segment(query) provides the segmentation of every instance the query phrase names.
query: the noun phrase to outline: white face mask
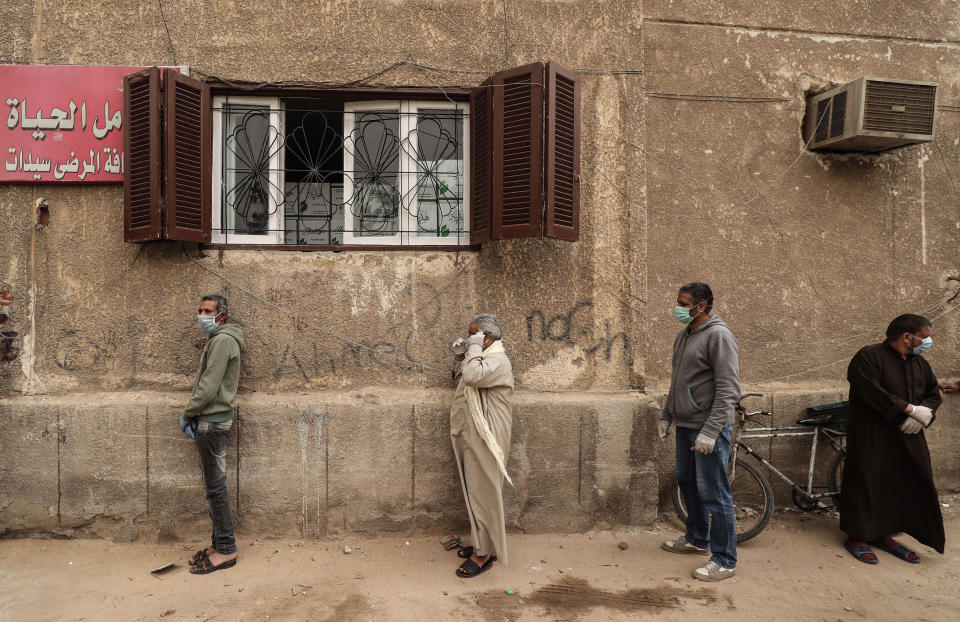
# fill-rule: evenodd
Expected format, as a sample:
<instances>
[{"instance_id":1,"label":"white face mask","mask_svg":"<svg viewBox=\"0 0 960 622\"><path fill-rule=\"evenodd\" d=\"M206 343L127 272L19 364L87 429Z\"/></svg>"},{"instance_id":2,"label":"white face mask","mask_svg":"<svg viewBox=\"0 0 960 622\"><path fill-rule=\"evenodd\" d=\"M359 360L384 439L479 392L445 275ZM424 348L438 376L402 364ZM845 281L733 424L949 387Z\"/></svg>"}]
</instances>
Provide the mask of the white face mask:
<instances>
[{"instance_id":1,"label":"white face mask","mask_svg":"<svg viewBox=\"0 0 960 622\"><path fill-rule=\"evenodd\" d=\"M913 353L916 355L921 355L929 349L933 345L933 341L932 337L927 337L921 340L921 344L913 348Z\"/></svg>"},{"instance_id":2,"label":"white face mask","mask_svg":"<svg viewBox=\"0 0 960 622\"><path fill-rule=\"evenodd\" d=\"M218 326L216 319L217 316L201 315L197 316L198 325L201 331L208 334L214 332Z\"/></svg>"}]
</instances>

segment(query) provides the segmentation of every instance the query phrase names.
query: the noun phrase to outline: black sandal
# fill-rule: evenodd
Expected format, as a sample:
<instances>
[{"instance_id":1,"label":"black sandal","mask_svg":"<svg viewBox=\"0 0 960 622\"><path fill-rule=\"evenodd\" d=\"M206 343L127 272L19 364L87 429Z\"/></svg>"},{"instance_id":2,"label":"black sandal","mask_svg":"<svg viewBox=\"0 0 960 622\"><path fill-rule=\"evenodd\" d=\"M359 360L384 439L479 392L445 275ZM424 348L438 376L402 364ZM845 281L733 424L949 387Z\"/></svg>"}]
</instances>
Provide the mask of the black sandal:
<instances>
[{"instance_id":1,"label":"black sandal","mask_svg":"<svg viewBox=\"0 0 960 622\"><path fill-rule=\"evenodd\" d=\"M920 558L916 553L905 546L894 541L894 546L886 547L882 541L873 541L872 545L893 555L909 563L916 564L920 563Z\"/></svg>"},{"instance_id":2,"label":"black sandal","mask_svg":"<svg viewBox=\"0 0 960 622\"><path fill-rule=\"evenodd\" d=\"M492 555L482 566L478 566L472 559L467 559L456 571L456 575L461 578L472 578L484 572L490 568L495 560Z\"/></svg>"},{"instance_id":3,"label":"black sandal","mask_svg":"<svg viewBox=\"0 0 960 622\"><path fill-rule=\"evenodd\" d=\"M863 543L851 544L849 540L845 540L843 546L858 560L865 563L873 565L878 564L879 561L876 555L867 544Z\"/></svg>"},{"instance_id":4,"label":"black sandal","mask_svg":"<svg viewBox=\"0 0 960 622\"><path fill-rule=\"evenodd\" d=\"M470 546L466 546L461 548L457 553L459 557L465 559L469 559L473 555L474 551L474 547ZM498 557L495 555L491 555L489 558L495 561Z\"/></svg>"},{"instance_id":5,"label":"black sandal","mask_svg":"<svg viewBox=\"0 0 960 622\"><path fill-rule=\"evenodd\" d=\"M205 548L198 551L187 561L190 566L196 566L200 564L203 559L207 557L207 549Z\"/></svg>"},{"instance_id":6,"label":"black sandal","mask_svg":"<svg viewBox=\"0 0 960 622\"><path fill-rule=\"evenodd\" d=\"M198 565L192 566L189 570L191 574L207 574L218 570L227 569L235 566L237 562L237 558L224 562L219 565L214 566L208 556L204 556Z\"/></svg>"}]
</instances>

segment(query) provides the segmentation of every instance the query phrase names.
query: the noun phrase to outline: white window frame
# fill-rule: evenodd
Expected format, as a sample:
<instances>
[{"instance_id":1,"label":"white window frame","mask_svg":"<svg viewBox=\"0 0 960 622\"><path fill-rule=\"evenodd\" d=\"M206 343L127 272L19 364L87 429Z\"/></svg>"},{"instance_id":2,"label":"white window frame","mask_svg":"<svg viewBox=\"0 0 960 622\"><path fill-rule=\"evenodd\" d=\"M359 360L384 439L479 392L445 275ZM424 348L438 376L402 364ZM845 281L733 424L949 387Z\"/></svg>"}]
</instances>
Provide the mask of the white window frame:
<instances>
[{"instance_id":1,"label":"white window frame","mask_svg":"<svg viewBox=\"0 0 960 622\"><path fill-rule=\"evenodd\" d=\"M398 158L398 178L401 203L398 207L397 222L398 233L390 236L361 236L354 232L355 218L353 207L354 185L353 175L355 171L353 140L353 133L355 129L355 112L382 112L398 114L398 137L402 143L405 134L404 127L403 102L396 100L375 100L377 101L344 102L343 134L344 138L343 161L343 171L344 223L343 246L366 244L371 245L394 245L399 246L403 244L402 235L405 227L403 201L406 174L401 172L409 169L405 151L400 144Z\"/></svg>"},{"instance_id":2,"label":"white window frame","mask_svg":"<svg viewBox=\"0 0 960 622\"><path fill-rule=\"evenodd\" d=\"M279 195L270 198L274 211L268 218L268 235L260 235L225 233L222 220L225 183L223 178L224 138L224 108L230 105L264 107L269 109L269 123L284 137L283 116L280 99L275 97L217 96L213 100L213 141L212 164L211 243L232 244L275 245L284 243L283 217L285 212L283 190L283 148L271 157L270 165L271 192Z\"/></svg>"},{"instance_id":3,"label":"white window frame","mask_svg":"<svg viewBox=\"0 0 960 622\"><path fill-rule=\"evenodd\" d=\"M469 104L464 102L436 101L406 101L402 103L406 106L401 117L408 120L409 127L404 136L409 137L411 145L410 152L415 154L419 152L417 141L418 114L420 109L447 110L457 110L462 112L463 126L461 136L461 152L463 157L462 206L461 232L447 237L417 235L418 223L417 218L419 211L418 199L416 188L418 164L412 157L409 170L413 172L408 182L407 192L403 196L408 197L409 203L404 211L409 221L404 226L408 239L403 242L409 246L432 245L469 245L469 237L470 147Z\"/></svg>"},{"instance_id":4,"label":"white window frame","mask_svg":"<svg viewBox=\"0 0 960 622\"><path fill-rule=\"evenodd\" d=\"M343 162L344 230L340 246L344 248L360 245L385 245L414 248L422 246L466 246L470 244L470 129L469 104L465 102L421 100L367 100L354 102L344 102L344 144ZM399 137L402 143L399 152L399 186L401 204L398 216L398 233L390 236L355 236L352 206L353 178L345 172L354 170L353 148L349 145L355 125L355 113L366 111L395 112L399 114ZM462 233L445 237L417 235L418 199L416 189L418 164L413 154L417 153L417 128L418 114L421 109L460 110L464 116L461 136L462 170ZM271 233L267 235L224 233L222 218L225 183L222 172L224 153L224 107L231 105L263 107L269 109L269 123L285 136L283 101L279 97L215 96L213 100L213 126L211 228L211 243L230 245L285 245L284 149L271 157L270 168L272 191L280 195L271 198L276 208L269 217L268 228Z\"/></svg>"}]
</instances>

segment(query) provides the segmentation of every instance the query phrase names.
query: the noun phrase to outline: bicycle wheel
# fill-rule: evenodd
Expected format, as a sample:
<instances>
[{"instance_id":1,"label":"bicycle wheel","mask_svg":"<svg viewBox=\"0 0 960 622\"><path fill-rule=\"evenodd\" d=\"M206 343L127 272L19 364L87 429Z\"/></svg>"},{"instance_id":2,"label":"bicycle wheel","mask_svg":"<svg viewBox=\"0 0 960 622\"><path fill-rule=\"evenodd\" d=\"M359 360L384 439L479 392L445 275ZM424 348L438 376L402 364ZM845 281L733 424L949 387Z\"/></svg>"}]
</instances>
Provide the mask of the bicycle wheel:
<instances>
[{"instance_id":1,"label":"bicycle wheel","mask_svg":"<svg viewBox=\"0 0 960 622\"><path fill-rule=\"evenodd\" d=\"M845 449L841 449L835 456L829 469L829 488L830 492L840 492L842 483L843 470L845 465L845 457L846 453ZM840 495L838 494L833 497L835 505L839 507Z\"/></svg>"},{"instance_id":2,"label":"bicycle wheel","mask_svg":"<svg viewBox=\"0 0 960 622\"><path fill-rule=\"evenodd\" d=\"M754 465L737 458L735 473L731 485L737 529L737 542L744 542L754 537L763 531L771 520L774 506L772 489L768 481ZM681 521L686 522L687 514L678 483L674 482L672 493L673 504Z\"/></svg>"}]
</instances>

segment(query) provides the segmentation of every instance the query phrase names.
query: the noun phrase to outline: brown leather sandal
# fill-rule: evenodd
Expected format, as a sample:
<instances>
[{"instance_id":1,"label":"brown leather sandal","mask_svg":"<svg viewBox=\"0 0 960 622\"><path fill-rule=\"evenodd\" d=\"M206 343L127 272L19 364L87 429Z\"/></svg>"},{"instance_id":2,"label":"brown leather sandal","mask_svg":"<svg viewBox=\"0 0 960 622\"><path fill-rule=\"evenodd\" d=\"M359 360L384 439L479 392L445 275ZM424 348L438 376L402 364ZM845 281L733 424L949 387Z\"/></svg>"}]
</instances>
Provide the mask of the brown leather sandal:
<instances>
[{"instance_id":1,"label":"brown leather sandal","mask_svg":"<svg viewBox=\"0 0 960 622\"><path fill-rule=\"evenodd\" d=\"M191 567L189 572L192 574L207 574L218 570L227 569L235 566L237 562L237 558L224 562L219 565L214 566L208 556L204 555L199 564Z\"/></svg>"}]
</instances>

